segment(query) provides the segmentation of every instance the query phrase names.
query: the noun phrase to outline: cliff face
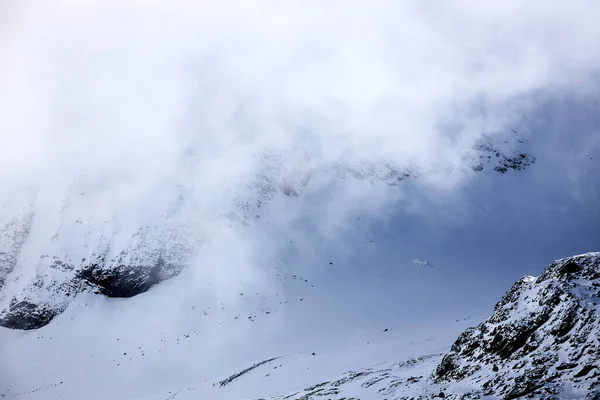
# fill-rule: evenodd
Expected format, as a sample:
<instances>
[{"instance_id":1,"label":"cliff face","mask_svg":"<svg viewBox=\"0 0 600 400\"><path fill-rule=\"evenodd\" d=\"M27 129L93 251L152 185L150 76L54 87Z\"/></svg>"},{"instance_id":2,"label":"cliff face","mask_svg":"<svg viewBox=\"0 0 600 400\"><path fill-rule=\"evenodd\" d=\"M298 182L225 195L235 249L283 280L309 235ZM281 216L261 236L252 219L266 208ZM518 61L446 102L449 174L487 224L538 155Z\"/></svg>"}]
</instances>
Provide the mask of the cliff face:
<instances>
[{"instance_id":1,"label":"cliff face","mask_svg":"<svg viewBox=\"0 0 600 400\"><path fill-rule=\"evenodd\" d=\"M460 336L435 370L431 378L436 382L470 381L480 383L483 395L500 395L504 398L511 399L529 395L544 396L571 391L592 393L600 391L600 253L590 253L557 261L552 264L538 277L525 277L515 284L496 306L492 315L481 324L466 331Z\"/></svg>"}]
</instances>

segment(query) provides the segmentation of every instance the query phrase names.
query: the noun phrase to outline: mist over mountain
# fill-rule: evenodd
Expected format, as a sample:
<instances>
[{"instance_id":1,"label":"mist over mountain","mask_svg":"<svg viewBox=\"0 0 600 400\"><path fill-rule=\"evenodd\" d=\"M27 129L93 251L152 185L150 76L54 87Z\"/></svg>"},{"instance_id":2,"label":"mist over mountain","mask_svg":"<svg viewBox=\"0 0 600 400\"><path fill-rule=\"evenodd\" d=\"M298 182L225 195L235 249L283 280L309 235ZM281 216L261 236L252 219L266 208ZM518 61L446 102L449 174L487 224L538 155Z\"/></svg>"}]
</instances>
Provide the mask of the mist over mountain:
<instances>
[{"instance_id":1,"label":"mist over mountain","mask_svg":"<svg viewBox=\"0 0 600 400\"><path fill-rule=\"evenodd\" d=\"M600 53L600 10L593 1L483 4L470 1L376 2L226 1L211 5L186 0L137 2L61 0L57 2L7 2L0 4L0 188L0 396L13 398L177 398L173 393L189 384L220 381L243 367L269 359L257 371L290 356L299 378L286 387L290 375L206 394L211 398L277 397L356 369L435 354L456 354L461 363L487 363L487 358L447 349L463 330L484 320L508 288L523 275L537 276L554 260L598 250L600 239ZM503 396L507 389L495 382L485 394ZM379 393L364 398L388 398Z\"/></svg>"}]
</instances>

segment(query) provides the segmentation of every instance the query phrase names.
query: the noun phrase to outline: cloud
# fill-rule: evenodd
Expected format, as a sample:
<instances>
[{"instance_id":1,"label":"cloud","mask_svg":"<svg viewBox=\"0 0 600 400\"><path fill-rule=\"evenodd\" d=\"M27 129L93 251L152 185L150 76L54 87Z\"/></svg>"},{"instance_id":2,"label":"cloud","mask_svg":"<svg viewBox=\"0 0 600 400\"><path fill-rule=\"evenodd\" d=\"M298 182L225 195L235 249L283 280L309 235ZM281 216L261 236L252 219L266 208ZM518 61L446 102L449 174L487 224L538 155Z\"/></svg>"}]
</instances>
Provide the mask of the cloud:
<instances>
[{"instance_id":1,"label":"cloud","mask_svg":"<svg viewBox=\"0 0 600 400\"><path fill-rule=\"evenodd\" d=\"M142 247L162 248L177 261L179 252L192 251L191 269L139 296L123 301L82 294L46 331L54 342L11 340L0 367L26 390L54 381L82 382L91 394L96 387L141 389L210 377L277 354L327 350L363 336L360 332L391 330L431 332L431 324L486 311L520 274L534 274L553 258L598 249L597 206L600 202L598 159L598 73L600 58L600 9L594 0L481 2L473 0L372 1L360 0L306 1L74 0L0 2L0 229L35 212L29 238L22 248L15 273L22 279L2 287L3 305L43 272L60 281L60 273L47 267L50 254L76 263L97 251ZM474 173L465 163L479 160L479 153L464 161L466 151L483 139L508 155L526 148L538 160L523 174ZM140 347L162 351L125 374L111 363L93 364L89 358L92 352L108 361ZM416 268L411 262L418 255L436 268ZM11 243L13 236L0 234L0 253ZM56 355L74 360L56 365ZM279 281L294 274L306 279Z\"/></svg>"},{"instance_id":2,"label":"cloud","mask_svg":"<svg viewBox=\"0 0 600 400\"><path fill-rule=\"evenodd\" d=\"M315 237L333 240L350 228L346 221L359 210L385 214L388 206L407 194L408 188L373 188L362 181L340 180L331 172L340 166L376 170L384 163L415 165L426 171L443 171L459 166L465 151L485 134L501 143L515 124L523 123L523 115L539 106L540 94L584 96L599 67L600 15L593 1L557 2L550 3L509 1L491 5L473 1L377 2L358 1L330 2L225 1L211 4L188 1L60 1L51 3L38 1L4 4L11 22L3 28L1 40L3 60L0 70L0 118L3 122L3 143L0 153L0 184L5 189L1 201L13 207L32 201L37 214L47 218L45 223L72 224L55 218L70 197L68 216L85 220L91 230L105 233L120 229L123 247L137 228L166 218L184 226L196 242L204 242L208 232L221 229L222 216L240 212L240 204L252 215L257 203L273 197L264 193L287 187L303 193L300 206L269 213L271 222L284 232L301 219L313 219ZM434 173L421 182L424 193L452 190L469 180L471 175ZM224 248L240 246L247 234L229 235ZM72 238L61 245L77 255L82 242ZM259 253L273 246L267 238L247 251ZM3 220L13 213L12 208L1 216ZM224 259L218 271L228 270Z\"/></svg>"}]
</instances>

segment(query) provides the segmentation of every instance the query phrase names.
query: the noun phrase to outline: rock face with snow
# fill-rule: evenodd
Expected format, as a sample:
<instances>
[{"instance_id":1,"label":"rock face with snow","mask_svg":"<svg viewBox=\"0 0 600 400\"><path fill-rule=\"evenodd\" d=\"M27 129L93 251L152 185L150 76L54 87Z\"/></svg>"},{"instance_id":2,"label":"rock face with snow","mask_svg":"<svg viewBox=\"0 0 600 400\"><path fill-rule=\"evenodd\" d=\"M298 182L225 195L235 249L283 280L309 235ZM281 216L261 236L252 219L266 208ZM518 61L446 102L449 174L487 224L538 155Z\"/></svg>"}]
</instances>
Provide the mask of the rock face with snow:
<instances>
[{"instance_id":1,"label":"rock face with snow","mask_svg":"<svg viewBox=\"0 0 600 400\"><path fill-rule=\"evenodd\" d=\"M86 246L88 256L77 259L59 246L48 246L54 253L36 256L36 251L27 246L35 245L36 239L31 233L35 216L31 214L26 218L16 219L0 229L0 239L5 250L0 255L0 326L16 329L34 329L44 326L55 316L63 311L75 295L82 292L90 292L111 297L131 297L146 291L152 286L179 273L187 264L192 251L182 246L183 240L176 240L171 242L161 241L156 233L149 229L141 229L132 236L127 245L116 253L114 244L117 235L111 239L104 238L91 246ZM53 244L53 240L48 238L48 243ZM54 236L60 238L60 233Z\"/></svg>"},{"instance_id":2,"label":"rock face with snow","mask_svg":"<svg viewBox=\"0 0 600 400\"><path fill-rule=\"evenodd\" d=\"M600 314L600 253L592 253L555 261L538 278L526 277L517 282L497 305L491 317L477 327L467 330L459 337L433 373L434 382L469 381L481 386L481 393L485 395L499 395L508 400L525 396L548 396L564 393L597 393L596 398L600 398Z\"/></svg>"}]
</instances>

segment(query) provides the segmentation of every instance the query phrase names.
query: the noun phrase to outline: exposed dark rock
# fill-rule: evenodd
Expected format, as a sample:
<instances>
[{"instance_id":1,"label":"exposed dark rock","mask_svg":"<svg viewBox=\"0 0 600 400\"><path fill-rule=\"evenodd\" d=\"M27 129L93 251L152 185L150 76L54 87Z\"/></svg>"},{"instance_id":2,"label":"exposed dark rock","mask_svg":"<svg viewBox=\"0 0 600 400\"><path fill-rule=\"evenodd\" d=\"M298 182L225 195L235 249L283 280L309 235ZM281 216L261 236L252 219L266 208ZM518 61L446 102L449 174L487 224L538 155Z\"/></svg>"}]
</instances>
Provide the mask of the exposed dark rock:
<instances>
[{"instance_id":1,"label":"exposed dark rock","mask_svg":"<svg viewBox=\"0 0 600 400\"><path fill-rule=\"evenodd\" d=\"M600 327L598 323L599 303L593 282L600 279L600 253L590 253L553 262L538 278L525 277L514 285L496 306L490 318L475 328L468 329L457 338L450 351L442 360L432 374L432 382L454 382L469 379L483 381L484 393L502 396L507 399L514 399L526 396L538 396L560 390L555 387L555 382L567 382L577 378L584 378L596 368L600 359ZM485 366L490 366L496 377L482 376L479 371Z\"/></svg>"},{"instance_id":2,"label":"exposed dark rock","mask_svg":"<svg viewBox=\"0 0 600 400\"><path fill-rule=\"evenodd\" d=\"M99 293L103 294L109 297L115 297L128 298L145 292L152 286L167 278L160 264L151 267L145 266L119 266L115 268L105 269L97 265L92 265L83 269L77 273L77 277L97 287Z\"/></svg>"},{"instance_id":3,"label":"exposed dark rock","mask_svg":"<svg viewBox=\"0 0 600 400\"><path fill-rule=\"evenodd\" d=\"M600 400L600 390L592 392L590 392L585 398L585 400Z\"/></svg>"},{"instance_id":4,"label":"exposed dark rock","mask_svg":"<svg viewBox=\"0 0 600 400\"><path fill-rule=\"evenodd\" d=\"M477 141L473 147L473 154L467 155L466 159L475 159L471 165L471 170L478 172L483 170L486 163L492 165L494 170L502 174L506 173L510 170L523 170L530 166L536 162L536 158L526 152L519 152L507 154L494 145L489 137L485 136ZM525 143L527 140L519 140L518 143Z\"/></svg>"},{"instance_id":5,"label":"exposed dark rock","mask_svg":"<svg viewBox=\"0 0 600 400\"><path fill-rule=\"evenodd\" d=\"M575 363L561 363L560 365L556 366L556 370L559 371L575 368L578 365Z\"/></svg>"},{"instance_id":6,"label":"exposed dark rock","mask_svg":"<svg viewBox=\"0 0 600 400\"><path fill-rule=\"evenodd\" d=\"M502 155L498 166L495 167L494 170L501 173L506 173L509 169L518 170L522 170L526 168L532 164L536 161L535 157L530 156L527 154L521 153L514 157L510 157Z\"/></svg>"},{"instance_id":7,"label":"exposed dark rock","mask_svg":"<svg viewBox=\"0 0 600 400\"><path fill-rule=\"evenodd\" d=\"M34 280L31 285L32 290L38 290L44 287L62 300L46 304L25 297L21 299L13 299L11 303L7 309L0 311L0 326L16 329L36 329L44 326L65 309L68 303L68 299L84 291L114 297L129 298L145 292L154 285L178 274L184 267L175 265L167 265L160 257L154 266L134 266L122 265L111 267L97 263L84 267L76 272L72 278L61 283L55 282L46 285L41 278ZM71 264L54 260L50 265L51 268L69 271L73 269Z\"/></svg>"},{"instance_id":8,"label":"exposed dark rock","mask_svg":"<svg viewBox=\"0 0 600 400\"><path fill-rule=\"evenodd\" d=\"M594 369L597 368L596 365L586 365L578 372L573 376L576 378L580 378L585 376Z\"/></svg>"},{"instance_id":9,"label":"exposed dark rock","mask_svg":"<svg viewBox=\"0 0 600 400\"><path fill-rule=\"evenodd\" d=\"M10 308L4 313L0 315L0 326L6 327L12 329L28 330L40 328L45 325L61 311L54 310L50 308L46 308L42 306L24 300L10 306Z\"/></svg>"},{"instance_id":10,"label":"exposed dark rock","mask_svg":"<svg viewBox=\"0 0 600 400\"><path fill-rule=\"evenodd\" d=\"M227 378L214 384L214 386L222 387L226 386L235 380L244 375L262 366L278 359L279 357L268 359L254 364L251 366L240 371L235 373Z\"/></svg>"},{"instance_id":11,"label":"exposed dark rock","mask_svg":"<svg viewBox=\"0 0 600 400\"><path fill-rule=\"evenodd\" d=\"M579 272L581 272L582 268L578 263L573 260L569 260L564 264L557 268L556 267L556 272L558 276L563 277L570 276Z\"/></svg>"}]
</instances>

